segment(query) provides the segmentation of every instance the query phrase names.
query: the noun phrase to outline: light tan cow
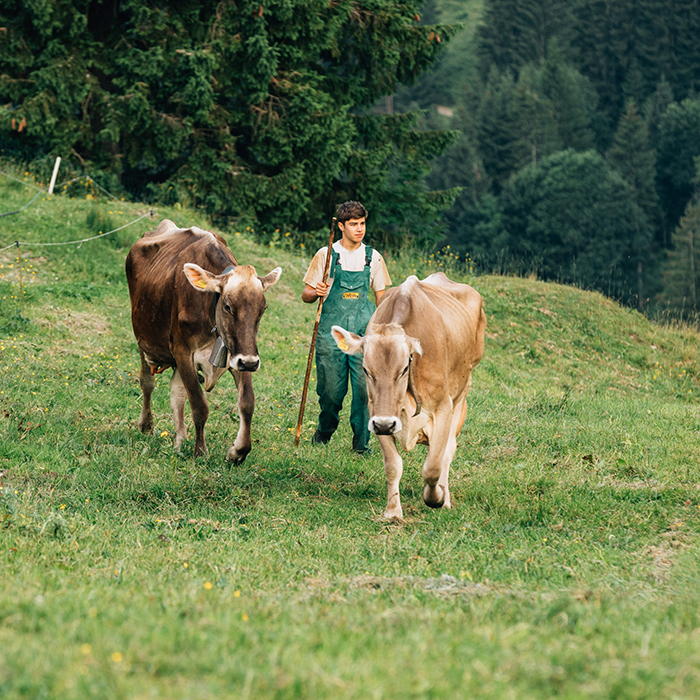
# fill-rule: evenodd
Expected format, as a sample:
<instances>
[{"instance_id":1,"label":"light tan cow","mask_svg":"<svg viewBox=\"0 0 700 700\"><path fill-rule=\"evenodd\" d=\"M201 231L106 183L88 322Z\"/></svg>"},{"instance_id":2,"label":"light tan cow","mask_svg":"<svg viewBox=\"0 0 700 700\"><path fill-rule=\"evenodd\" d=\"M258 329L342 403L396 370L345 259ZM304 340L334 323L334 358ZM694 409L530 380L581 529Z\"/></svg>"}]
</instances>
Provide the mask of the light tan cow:
<instances>
[{"instance_id":1,"label":"light tan cow","mask_svg":"<svg viewBox=\"0 0 700 700\"><path fill-rule=\"evenodd\" d=\"M466 418L466 397L470 387L472 370L483 356L486 321L480 294L470 286L452 282L442 273L436 273L423 280L411 275L398 287L388 290L371 319L364 338L337 326L331 332L339 348L349 354L364 352L363 367L367 380L370 418L369 429L377 435L382 451L388 487L388 499L384 517L388 519L403 518L399 489L403 466L396 442L409 452L419 443L428 444L428 450L422 473L425 484L423 495L426 505L436 508L451 506L448 480L450 467L457 446L456 439Z\"/></svg>"}]
</instances>

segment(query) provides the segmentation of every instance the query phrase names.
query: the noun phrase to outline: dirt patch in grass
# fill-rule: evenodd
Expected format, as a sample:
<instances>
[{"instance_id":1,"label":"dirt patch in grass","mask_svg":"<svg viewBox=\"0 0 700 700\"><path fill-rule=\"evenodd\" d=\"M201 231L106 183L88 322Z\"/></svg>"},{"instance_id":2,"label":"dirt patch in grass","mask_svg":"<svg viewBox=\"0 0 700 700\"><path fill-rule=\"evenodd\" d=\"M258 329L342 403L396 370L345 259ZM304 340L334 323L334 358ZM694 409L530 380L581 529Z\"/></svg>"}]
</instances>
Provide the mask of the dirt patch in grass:
<instances>
[{"instance_id":1,"label":"dirt patch in grass","mask_svg":"<svg viewBox=\"0 0 700 700\"><path fill-rule=\"evenodd\" d=\"M643 489L652 489L656 491L664 490L667 488L666 484L655 479L648 479L633 481L625 481L613 478L609 479L605 479L597 484L598 487L609 487L619 489L630 489L634 490Z\"/></svg>"},{"instance_id":2,"label":"dirt patch in grass","mask_svg":"<svg viewBox=\"0 0 700 700\"><path fill-rule=\"evenodd\" d=\"M675 557L687 547L684 535L680 530L683 526L683 521L674 521L669 527L669 531L663 534L661 541L658 545L652 545L647 548L646 553L651 559L651 575L655 583L659 584L663 584L668 581Z\"/></svg>"},{"instance_id":3,"label":"dirt patch in grass","mask_svg":"<svg viewBox=\"0 0 700 700\"><path fill-rule=\"evenodd\" d=\"M54 319L45 318L41 323L60 330L67 329L74 333L82 335L84 333L101 335L111 333L111 326L107 319L94 312L85 312L56 308L52 315Z\"/></svg>"},{"instance_id":4,"label":"dirt patch in grass","mask_svg":"<svg viewBox=\"0 0 700 700\"><path fill-rule=\"evenodd\" d=\"M498 590L492 585L462 580L450 575L444 574L438 577L425 578L410 576L385 577L367 574L340 579L339 584L354 589L361 589L378 591L420 589L424 591L433 593L441 597L450 597L458 595L477 596L482 596L492 593ZM310 578L305 580L305 584L313 591L330 591L337 585L328 579ZM505 592L499 589L500 594Z\"/></svg>"}]
</instances>

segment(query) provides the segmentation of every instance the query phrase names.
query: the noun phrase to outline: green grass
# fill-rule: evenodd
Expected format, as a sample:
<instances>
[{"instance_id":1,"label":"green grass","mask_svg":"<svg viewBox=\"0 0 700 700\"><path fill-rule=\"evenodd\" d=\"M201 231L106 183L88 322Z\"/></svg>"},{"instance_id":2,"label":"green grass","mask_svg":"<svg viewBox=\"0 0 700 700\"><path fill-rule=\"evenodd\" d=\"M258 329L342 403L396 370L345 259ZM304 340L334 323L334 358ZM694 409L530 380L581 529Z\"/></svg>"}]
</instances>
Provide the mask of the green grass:
<instances>
[{"instance_id":1,"label":"green grass","mask_svg":"<svg viewBox=\"0 0 700 700\"><path fill-rule=\"evenodd\" d=\"M247 232L225 232L235 256L264 273L281 264L283 278L270 292L258 342L263 365L254 378L257 402L253 426L253 450L242 467L230 467L223 458L236 433L235 388L226 376L211 395L207 457L193 461L191 439L181 455L173 451L167 375L161 375L154 396L155 434L145 437L135 428L141 400L123 264L128 247L148 227L144 223L79 247L20 247L24 294L22 315L16 247L0 255L0 698L21 698L579 698L695 698L700 694L699 533L700 394L697 335L691 329L661 327L597 294L531 280L461 274L450 256L441 260L453 278L470 282L485 298L488 321L486 355L474 374L467 418L451 473L452 511L431 511L421 503L422 446L406 457L402 489L405 523L383 523L386 488L378 445L369 459L351 455L347 418L328 447L309 445L317 412L312 385L300 447L293 439L315 307L301 303L302 277L313 251L259 246ZM93 235L100 216L119 226L139 215L112 202L87 200L43 196L23 213L0 220L0 248L13 242L67 241ZM388 257L394 282L441 268L435 258ZM3 212L24 205L32 191L0 181ZM208 227L207 220L188 210L157 208L155 218Z\"/></svg>"}]
</instances>

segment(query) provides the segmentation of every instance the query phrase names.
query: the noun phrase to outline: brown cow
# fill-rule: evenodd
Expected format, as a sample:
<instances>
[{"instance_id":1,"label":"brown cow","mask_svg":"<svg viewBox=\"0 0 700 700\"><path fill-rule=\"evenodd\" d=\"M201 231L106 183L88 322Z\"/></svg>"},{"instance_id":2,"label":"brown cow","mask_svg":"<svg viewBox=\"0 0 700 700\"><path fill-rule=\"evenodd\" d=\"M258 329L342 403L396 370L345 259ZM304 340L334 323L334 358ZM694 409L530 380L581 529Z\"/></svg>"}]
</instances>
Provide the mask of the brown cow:
<instances>
[{"instance_id":1,"label":"brown cow","mask_svg":"<svg viewBox=\"0 0 700 700\"><path fill-rule=\"evenodd\" d=\"M486 322L481 296L471 286L452 282L442 273L436 273L421 281L413 275L397 287L388 291L370 320L366 334L363 338L334 325L332 333L340 349L349 354L364 352L363 367L367 380L370 417L369 429L377 435L382 451L388 486L388 499L384 517L390 519L402 519L399 486L403 465L395 441L409 452L418 443L428 444L428 451L422 472L425 485L423 495L426 504L434 508L451 506L448 482L449 470L457 446L456 439L466 418L466 397L470 387L472 370L483 356Z\"/></svg>"},{"instance_id":2,"label":"brown cow","mask_svg":"<svg viewBox=\"0 0 700 700\"><path fill-rule=\"evenodd\" d=\"M239 266L220 235L197 228L180 229L172 221L163 220L154 231L145 233L131 248L126 261L133 326L141 358L140 383L143 394L143 403L138 425L142 432L152 432L151 395L155 385L154 375L170 367L174 369L170 382L170 401L175 423L175 447L179 448L187 437L184 418L185 399L189 400L196 432L194 454L198 457L206 452L204 428L209 412L207 401L200 384L209 392L228 368L238 387L239 430L234 443L228 450L226 458L235 463L242 463L251 448L250 425L254 409L254 396L251 373L260 367L256 340L260 319L266 307L264 292L279 279L282 270L278 267L261 279L252 266ZM214 367L209 360L218 335L223 342L228 359Z\"/></svg>"}]
</instances>

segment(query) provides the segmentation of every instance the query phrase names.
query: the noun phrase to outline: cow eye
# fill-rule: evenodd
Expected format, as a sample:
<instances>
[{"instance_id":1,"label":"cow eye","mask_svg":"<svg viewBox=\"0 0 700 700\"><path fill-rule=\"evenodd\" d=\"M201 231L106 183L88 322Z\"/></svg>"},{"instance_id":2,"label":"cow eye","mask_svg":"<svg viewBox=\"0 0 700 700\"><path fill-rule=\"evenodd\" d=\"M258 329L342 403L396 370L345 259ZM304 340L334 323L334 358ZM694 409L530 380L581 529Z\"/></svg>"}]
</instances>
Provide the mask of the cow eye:
<instances>
[{"instance_id":1,"label":"cow eye","mask_svg":"<svg viewBox=\"0 0 700 700\"><path fill-rule=\"evenodd\" d=\"M365 367L363 365L362 369L364 373L368 379L373 379L371 375Z\"/></svg>"},{"instance_id":2,"label":"cow eye","mask_svg":"<svg viewBox=\"0 0 700 700\"><path fill-rule=\"evenodd\" d=\"M226 313L231 314L231 308L229 304L225 303L224 302L223 306Z\"/></svg>"},{"instance_id":3,"label":"cow eye","mask_svg":"<svg viewBox=\"0 0 700 700\"><path fill-rule=\"evenodd\" d=\"M407 374L407 373L409 369L409 365L407 365L402 372L401 371L400 377L402 377Z\"/></svg>"}]
</instances>

